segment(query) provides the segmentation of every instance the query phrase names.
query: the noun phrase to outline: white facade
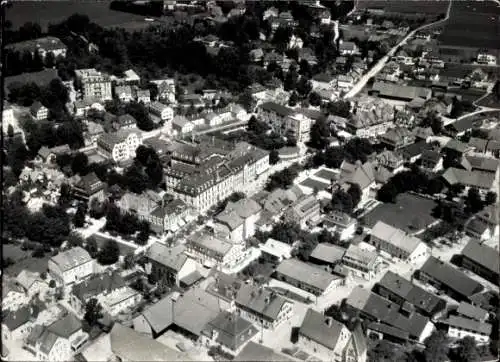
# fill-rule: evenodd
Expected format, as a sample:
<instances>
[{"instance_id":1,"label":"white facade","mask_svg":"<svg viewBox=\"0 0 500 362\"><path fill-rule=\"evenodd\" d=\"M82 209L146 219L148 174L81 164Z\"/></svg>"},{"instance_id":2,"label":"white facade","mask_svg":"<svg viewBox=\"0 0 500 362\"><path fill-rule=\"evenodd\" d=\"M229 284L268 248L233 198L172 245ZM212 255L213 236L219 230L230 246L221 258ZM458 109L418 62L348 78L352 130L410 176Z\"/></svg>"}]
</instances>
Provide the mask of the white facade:
<instances>
[{"instance_id":1,"label":"white facade","mask_svg":"<svg viewBox=\"0 0 500 362\"><path fill-rule=\"evenodd\" d=\"M142 137L137 133L132 132L127 135L121 142L117 142L113 144L109 144L105 142L102 138L98 139L97 146L98 144L98 152L104 155L104 156L112 158L116 162L124 161L129 159L135 157L135 153L138 146L142 144Z\"/></svg>"},{"instance_id":2,"label":"white facade","mask_svg":"<svg viewBox=\"0 0 500 362\"><path fill-rule=\"evenodd\" d=\"M150 112L159 117L163 121L171 121L174 117L174 112L172 108L159 102L153 102L149 104L149 106Z\"/></svg>"},{"instance_id":3,"label":"white facade","mask_svg":"<svg viewBox=\"0 0 500 362\"><path fill-rule=\"evenodd\" d=\"M448 326L448 336L452 338L461 339L465 338L466 337L471 337L479 344L487 344L491 341L489 335L482 334L476 331L468 330L464 328L456 326L450 326L452 325Z\"/></svg>"},{"instance_id":4,"label":"white facade","mask_svg":"<svg viewBox=\"0 0 500 362\"><path fill-rule=\"evenodd\" d=\"M29 300L25 293L22 292L17 290L10 290L5 294L3 294L2 299L2 310L12 310L14 311L25 305L29 302Z\"/></svg>"},{"instance_id":5,"label":"white facade","mask_svg":"<svg viewBox=\"0 0 500 362\"><path fill-rule=\"evenodd\" d=\"M12 125L14 128L14 123L15 121L13 109L9 106L5 106L2 112L2 122L4 126L4 130L7 130L8 125Z\"/></svg>"},{"instance_id":6,"label":"white facade","mask_svg":"<svg viewBox=\"0 0 500 362\"><path fill-rule=\"evenodd\" d=\"M312 354L322 358L326 358L326 360L334 362L343 362L344 350L347 346L351 337L351 333L343 324L337 342L334 349L331 349L303 335L299 331L298 341L297 345L302 349Z\"/></svg>"},{"instance_id":7,"label":"white facade","mask_svg":"<svg viewBox=\"0 0 500 362\"><path fill-rule=\"evenodd\" d=\"M310 132L312 124L313 123L311 119L307 117L300 113L298 113L288 117L285 121L285 125L286 131L290 131L294 136L297 141L304 143L310 141Z\"/></svg>"},{"instance_id":8,"label":"white facade","mask_svg":"<svg viewBox=\"0 0 500 362\"><path fill-rule=\"evenodd\" d=\"M62 252L51 258L48 262L48 269L51 276L60 283L66 285L81 281L85 279L94 273L94 261L84 249L78 247L64 252Z\"/></svg>"},{"instance_id":9,"label":"white facade","mask_svg":"<svg viewBox=\"0 0 500 362\"><path fill-rule=\"evenodd\" d=\"M108 100L112 100L112 86L110 77L100 72L93 68L89 69L81 69L75 70L75 74L77 78L81 83L82 87L82 94L84 99L92 99L102 101Z\"/></svg>"}]
</instances>

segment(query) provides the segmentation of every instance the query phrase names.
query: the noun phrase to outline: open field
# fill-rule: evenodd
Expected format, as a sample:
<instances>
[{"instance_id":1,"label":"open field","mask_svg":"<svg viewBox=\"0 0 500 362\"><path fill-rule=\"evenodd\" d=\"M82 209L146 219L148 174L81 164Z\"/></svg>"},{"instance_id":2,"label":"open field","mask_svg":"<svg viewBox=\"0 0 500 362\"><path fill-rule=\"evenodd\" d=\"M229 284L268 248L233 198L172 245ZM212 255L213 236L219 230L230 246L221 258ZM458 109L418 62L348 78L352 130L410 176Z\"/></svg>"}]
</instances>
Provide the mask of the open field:
<instances>
[{"instance_id":1,"label":"open field","mask_svg":"<svg viewBox=\"0 0 500 362\"><path fill-rule=\"evenodd\" d=\"M436 220L431 214L432 209L436 206L433 200L406 193L398 195L396 204L388 203L383 203L377 206L371 211L364 216L365 222L366 225L371 228L375 225L377 221L382 221L397 228L404 230L408 230L412 229L414 223L418 222L419 229L426 226L436 221Z\"/></svg>"},{"instance_id":2,"label":"open field","mask_svg":"<svg viewBox=\"0 0 500 362\"><path fill-rule=\"evenodd\" d=\"M370 8L375 9L384 9L385 12L403 13L419 13L433 15L433 14L437 15L441 13L445 13L448 5L448 1L421 1L415 0L411 1L391 0L361 0L357 2L357 7L360 9L366 9Z\"/></svg>"},{"instance_id":3,"label":"open field","mask_svg":"<svg viewBox=\"0 0 500 362\"><path fill-rule=\"evenodd\" d=\"M79 1L72 0L68 1L16 1L13 6L6 11L6 19L12 23L13 28L17 28L25 23L29 21L39 23L43 30L50 23L56 23L64 20L75 13L83 14L88 16L92 22L104 27L122 27L129 30L134 30L144 28L151 25L153 23L144 21L144 16L114 11L109 9L109 2L105 1L91 1L83 0Z\"/></svg>"}]
</instances>

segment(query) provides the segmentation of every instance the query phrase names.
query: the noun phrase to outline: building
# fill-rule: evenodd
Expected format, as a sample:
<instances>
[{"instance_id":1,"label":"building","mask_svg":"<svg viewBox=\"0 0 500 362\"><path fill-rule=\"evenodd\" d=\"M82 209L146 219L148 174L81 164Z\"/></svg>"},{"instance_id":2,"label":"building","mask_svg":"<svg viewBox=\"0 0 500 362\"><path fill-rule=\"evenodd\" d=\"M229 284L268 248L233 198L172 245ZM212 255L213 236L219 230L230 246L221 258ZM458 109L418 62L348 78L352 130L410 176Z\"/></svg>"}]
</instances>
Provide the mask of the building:
<instances>
[{"instance_id":1,"label":"building","mask_svg":"<svg viewBox=\"0 0 500 362\"><path fill-rule=\"evenodd\" d=\"M247 284L243 284L237 292L235 302L240 316L252 322L255 322L259 327L273 330L282 323L290 319L292 315L292 309L293 303L284 298L272 291Z\"/></svg>"},{"instance_id":2,"label":"building","mask_svg":"<svg viewBox=\"0 0 500 362\"><path fill-rule=\"evenodd\" d=\"M354 55L358 53L359 51L358 47L357 46L354 42L346 41L340 41L339 46L339 50L340 54L344 56L347 55Z\"/></svg>"},{"instance_id":3,"label":"building","mask_svg":"<svg viewBox=\"0 0 500 362\"><path fill-rule=\"evenodd\" d=\"M439 260L431 256L428 259L418 272L414 273L419 280L445 292L458 301L468 300L472 296L484 290L484 288L481 284L469 277L461 271L453 267L449 264Z\"/></svg>"},{"instance_id":4,"label":"building","mask_svg":"<svg viewBox=\"0 0 500 362\"><path fill-rule=\"evenodd\" d=\"M428 246L419 239L413 236L410 236L402 230L395 228L379 220L372 229L370 237L370 243L374 245L379 250L386 252L392 256L413 263L426 259L430 254L430 250Z\"/></svg>"},{"instance_id":5,"label":"building","mask_svg":"<svg viewBox=\"0 0 500 362\"><path fill-rule=\"evenodd\" d=\"M12 125L13 127L15 126L14 122L15 122L14 112L12 107L8 102L4 101L4 105L2 111L2 122L4 126L3 130L6 135L8 129L8 125Z\"/></svg>"},{"instance_id":6,"label":"building","mask_svg":"<svg viewBox=\"0 0 500 362\"><path fill-rule=\"evenodd\" d=\"M459 305L458 309L456 311L459 316L461 316L478 321L483 323L487 321L490 315L489 312L481 308L471 304L465 302L461 302Z\"/></svg>"},{"instance_id":7,"label":"building","mask_svg":"<svg viewBox=\"0 0 500 362\"><path fill-rule=\"evenodd\" d=\"M330 317L324 315L312 309L308 309L300 327L298 334L298 340L297 345L302 349L324 360L339 362L364 362L368 359L366 353L367 347L365 337L358 327L353 333L343 324ZM353 336L356 332L357 336Z\"/></svg>"},{"instance_id":8,"label":"building","mask_svg":"<svg viewBox=\"0 0 500 362\"><path fill-rule=\"evenodd\" d=\"M461 262L461 266L471 271L489 281L496 284L499 279L499 263L498 250L485 244L472 239L464 248L461 253L462 258Z\"/></svg>"},{"instance_id":9,"label":"building","mask_svg":"<svg viewBox=\"0 0 500 362\"><path fill-rule=\"evenodd\" d=\"M277 352L271 348L265 346L256 342L250 341L235 357L233 360L235 362L288 362L292 360L291 356L282 354Z\"/></svg>"},{"instance_id":10,"label":"building","mask_svg":"<svg viewBox=\"0 0 500 362\"><path fill-rule=\"evenodd\" d=\"M39 273L35 273L28 270L23 270L17 275L16 280L17 284L22 287L27 298L30 299L34 296L38 294L42 297L48 289L48 283L40 277Z\"/></svg>"},{"instance_id":11,"label":"building","mask_svg":"<svg viewBox=\"0 0 500 362\"><path fill-rule=\"evenodd\" d=\"M284 133L292 135L297 142L305 143L310 141L310 132L313 120L301 113L295 113L286 118L285 117L284 126L285 130Z\"/></svg>"},{"instance_id":12,"label":"building","mask_svg":"<svg viewBox=\"0 0 500 362\"><path fill-rule=\"evenodd\" d=\"M488 172L463 170L455 167L451 167L446 170L442 176L447 185L463 185L467 189L471 187L477 188L479 191L484 193L489 191L493 191L497 189L496 180L496 175Z\"/></svg>"},{"instance_id":13,"label":"building","mask_svg":"<svg viewBox=\"0 0 500 362\"><path fill-rule=\"evenodd\" d=\"M6 310L2 313L2 321L1 325L2 337L2 344L8 343L12 341L17 341L22 340L28 336L35 320L38 315L31 306L24 306L15 310L12 309Z\"/></svg>"},{"instance_id":14,"label":"building","mask_svg":"<svg viewBox=\"0 0 500 362\"><path fill-rule=\"evenodd\" d=\"M330 273L321 268L305 263L296 259L288 259L282 261L275 272L275 279L285 282L310 293L316 296L325 295L335 288L344 284L344 278Z\"/></svg>"},{"instance_id":15,"label":"building","mask_svg":"<svg viewBox=\"0 0 500 362\"><path fill-rule=\"evenodd\" d=\"M30 112L34 119L38 121L46 120L48 117L49 112L48 108L42 105L39 101L35 101L30 108Z\"/></svg>"},{"instance_id":16,"label":"building","mask_svg":"<svg viewBox=\"0 0 500 362\"><path fill-rule=\"evenodd\" d=\"M315 264L324 265L331 267L340 264L345 253L346 249L336 245L325 243L319 243L314 249L310 255L309 260Z\"/></svg>"},{"instance_id":17,"label":"building","mask_svg":"<svg viewBox=\"0 0 500 362\"><path fill-rule=\"evenodd\" d=\"M492 329L492 325L488 323L480 322L472 319L466 318L459 316L451 315L446 319L440 322L447 327L448 336L452 338L461 339L467 337L473 337L477 344L484 345L490 343L490 337Z\"/></svg>"},{"instance_id":18,"label":"building","mask_svg":"<svg viewBox=\"0 0 500 362\"><path fill-rule=\"evenodd\" d=\"M135 88L135 99L138 103L142 103L146 105L150 103L151 101L150 89L143 89Z\"/></svg>"},{"instance_id":19,"label":"building","mask_svg":"<svg viewBox=\"0 0 500 362\"><path fill-rule=\"evenodd\" d=\"M258 115L260 120L270 125L273 129L279 133L281 133L284 124L289 116L293 115L294 111L291 109L282 105L272 102L265 102L258 107Z\"/></svg>"},{"instance_id":20,"label":"building","mask_svg":"<svg viewBox=\"0 0 500 362\"><path fill-rule=\"evenodd\" d=\"M173 118L172 123L172 131L176 134L183 134L192 132L194 129L194 123L189 120L184 116L180 115L177 115Z\"/></svg>"},{"instance_id":21,"label":"building","mask_svg":"<svg viewBox=\"0 0 500 362\"><path fill-rule=\"evenodd\" d=\"M410 341L421 343L432 333L435 328L429 319L416 311L411 304L406 304L402 307L370 291L359 286L356 286L345 301L345 304L351 309L358 312L360 316L368 321L377 322L400 329L408 334Z\"/></svg>"},{"instance_id":22,"label":"building","mask_svg":"<svg viewBox=\"0 0 500 362\"><path fill-rule=\"evenodd\" d=\"M385 274L381 280L374 287L372 291L393 302L401 306L402 307L405 303L409 303L414 306L416 311L427 317L432 318L438 317L446 310L446 301L416 285L404 278L389 270Z\"/></svg>"},{"instance_id":23,"label":"building","mask_svg":"<svg viewBox=\"0 0 500 362\"><path fill-rule=\"evenodd\" d=\"M30 52L33 56L35 52L39 54L41 59L44 60L48 53L52 53L54 59L60 57L65 58L67 51L67 47L59 38L48 36L49 37L44 37L20 42L6 45L6 50L9 50L21 53L22 55L25 51Z\"/></svg>"},{"instance_id":24,"label":"building","mask_svg":"<svg viewBox=\"0 0 500 362\"><path fill-rule=\"evenodd\" d=\"M137 121L132 115L128 114L124 114L117 117L113 123L113 125L116 130L127 129L135 129L137 125Z\"/></svg>"},{"instance_id":25,"label":"building","mask_svg":"<svg viewBox=\"0 0 500 362\"><path fill-rule=\"evenodd\" d=\"M25 305L30 301L21 286L13 281L4 278L2 281L2 310L16 310Z\"/></svg>"},{"instance_id":26,"label":"building","mask_svg":"<svg viewBox=\"0 0 500 362\"><path fill-rule=\"evenodd\" d=\"M262 208L257 202L252 199L243 199L236 202L229 202L226 207L222 212L215 216L216 226L216 230L224 235L236 243L247 239L255 234L257 221L260 217Z\"/></svg>"},{"instance_id":27,"label":"building","mask_svg":"<svg viewBox=\"0 0 500 362\"><path fill-rule=\"evenodd\" d=\"M337 185L346 191L347 191L351 184L357 184L360 188L362 195L361 200L366 200L370 193L371 188L375 187L375 171L372 163L367 161L363 164L362 162L358 160L353 164L346 161L343 161L340 167L340 174L339 178L336 182Z\"/></svg>"},{"instance_id":28,"label":"building","mask_svg":"<svg viewBox=\"0 0 500 362\"><path fill-rule=\"evenodd\" d=\"M114 90L116 98L118 98L119 101L127 103L132 101L133 99L132 87L129 85L124 85L122 86L116 86Z\"/></svg>"},{"instance_id":29,"label":"building","mask_svg":"<svg viewBox=\"0 0 500 362\"><path fill-rule=\"evenodd\" d=\"M117 132L104 134L97 139L97 149L99 153L108 158L110 158L115 162L125 161L135 157L135 152L138 146L142 144L142 135L137 129L128 129L126 130L121 130Z\"/></svg>"},{"instance_id":30,"label":"building","mask_svg":"<svg viewBox=\"0 0 500 362\"><path fill-rule=\"evenodd\" d=\"M77 199L88 203L89 205L92 199L96 199L101 203L105 198L105 192L104 194L105 184L97 176L94 172L88 174L80 177L80 179L72 185L72 190L73 196Z\"/></svg>"},{"instance_id":31,"label":"building","mask_svg":"<svg viewBox=\"0 0 500 362\"><path fill-rule=\"evenodd\" d=\"M84 100L94 100L101 101L112 100L112 91L111 78L107 75L103 73L98 71L94 67L89 69L79 69L75 70L75 75L78 82L82 89L82 95Z\"/></svg>"},{"instance_id":32,"label":"building","mask_svg":"<svg viewBox=\"0 0 500 362\"><path fill-rule=\"evenodd\" d=\"M149 109L151 113L159 117L162 121L169 122L173 120L174 118L174 113L172 108L162 103L156 101L149 103Z\"/></svg>"},{"instance_id":33,"label":"building","mask_svg":"<svg viewBox=\"0 0 500 362\"><path fill-rule=\"evenodd\" d=\"M320 219L320 204L314 195L304 195L286 209L285 214L285 219L292 222L299 224L303 228L307 227L311 227L319 223Z\"/></svg>"},{"instance_id":34,"label":"building","mask_svg":"<svg viewBox=\"0 0 500 362\"><path fill-rule=\"evenodd\" d=\"M351 239L354 235L356 230L357 222L355 218L353 218L347 214L336 210L327 215L323 219L323 225L331 231L339 233L340 239L342 241Z\"/></svg>"},{"instance_id":35,"label":"building","mask_svg":"<svg viewBox=\"0 0 500 362\"><path fill-rule=\"evenodd\" d=\"M24 348L31 352L39 361L61 361L61 362L73 360L74 355L77 354L84 345L89 340L89 335L83 331L81 322L71 313L67 313L63 318L58 320L47 327L39 325L35 326L31 331L25 343Z\"/></svg>"},{"instance_id":36,"label":"building","mask_svg":"<svg viewBox=\"0 0 500 362\"><path fill-rule=\"evenodd\" d=\"M277 240L270 238L264 244L260 244L259 247L264 257L276 262L280 263L284 260L292 257L293 246Z\"/></svg>"},{"instance_id":37,"label":"building","mask_svg":"<svg viewBox=\"0 0 500 362\"><path fill-rule=\"evenodd\" d=\"M146 268L150 270L151 274L155 276L156 280L167 280L169 283L181 286L183 280L187 280L192 275L197 274L197 264L194 260L190 258L184 253L185 247L181 245L174 247L168 247L160 243L155 243L146 251L146 256L150 265Z\"/></svg>"},{"instance_id":38,"label":"building","mask_svg":"<svg viewBox=\"0 0 500 362\"><path fill-rule=\"evenodd\" d=\"M442 156L438 151L434 150L424 150L421 155L420 157L421 167L429 170L435 172L443 168L442 167L443 160Z\"/></svg>"},{"instance_id":39,"label":"building","mask_svg":"<svg viewBox=\"0 0 500 362\"><path fill-rule=\"evenodd\" d=\"M376 266L378 259L377 253L362 249L358 245L350 244L345 253L342 259L342 264L350 271L353 276L360 277L366 280L371 280L375 276L376 272Z\"/></svg>"},{"instance_id":40,"label":"building","mask_svg":"<svg viewBox=\"0 0 500 362\"><path fill-rule=\"evenodd\" d=\"M390 150L398 150L408 145L413 143L415 141L415 137L412 132L405 127L398 127L396 128L392 128L382 135L379 136L379 141Z\"/></svg>"},{"instance_id":41,"label":"building","mask_svg":"<svg viewBox=\"0 0 500 362\"><path fill-rule=\"evenodd\" d=\"M415 99L422 98L420 99L429 100L433 92L429 89L421 87L409 86L398 85L391 83L382 82L376 81L373 85L370 93L379 97L384 98L406 102L409 102Z\"/></svg>"},{"instance_id":42,"label":"building","mask_svg":"<svg viewBox=\"0 0 500 362\"><path fill-rule=\"evenodd\" d=\"M51 276L53 278L58 282L62 284L67 285L78 282L87 278L94 273L94 261L86 250L80 247L76 247L60 253L48 260L48 269Z\"/></svg>"}]
</instances>

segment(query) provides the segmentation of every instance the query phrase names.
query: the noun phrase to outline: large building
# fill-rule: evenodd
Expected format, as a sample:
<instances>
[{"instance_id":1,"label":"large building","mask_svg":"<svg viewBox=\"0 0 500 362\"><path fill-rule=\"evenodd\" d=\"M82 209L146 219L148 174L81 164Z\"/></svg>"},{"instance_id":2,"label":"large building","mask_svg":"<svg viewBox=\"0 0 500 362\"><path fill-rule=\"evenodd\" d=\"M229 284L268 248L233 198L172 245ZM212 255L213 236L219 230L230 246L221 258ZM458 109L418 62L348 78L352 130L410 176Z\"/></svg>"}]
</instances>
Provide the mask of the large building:
<instances>
[{"instance_id":1,"label":"large building","mask_svg":"<svg viewBox=\"0 0 500 362\"><path fill-rule=\"evenodd\" d=\"M76 247L59 253L51 258L48 262L48 269L52 278L62 284L67 285L86 279L94 273L94 261L86 250L80 247Z\"/></svg>"},{"instance_id":2,"label":"large building","mask_svg":"<svg viewBox=\"0 0 500 362\"><path fill-rule=\"evenodd\" d=\"M78 81L81 86L83 99L86 100L96 100L101 101L112 100L112 85L111 78L107 75L93 68L88 69L79 69L75 70L75 75Z\"/></svg>"},{"instance_id":3,"label":"large building","mask_svg":"<svg viewBox=\"0 0 500 362\"><path fill-rule=\"evenodd\" d=\"M133 129L126 129L128 130L123 130L113 133L106 133L100 136L97 141L97 151L106 157L111 159L115 162L125 161L135 157L135 153L138 146L142 144L142 137L140 131Z\"/></svg>"},{"instance_id":4,"label":"large building","mask_svg":"<svg viewBox=\"0 0 500 362\"><path fill-rule=\"evenodd\" d=\"M46 37L29 40L7 45L6 50L16 51L20 53L29 52L33 55L37 52L40 56L42 60L46 57L48 53L52 53L55 58L59 57L66 58L67 47L60 39L55 37L50 36Z\"/></svg>"},{"instance_id":5,"label":"large building","mask_svg":"<svg viewBox=\"0 0 500 362\"><path fill-rule=\"evenodd\" d=\"M462 266L480 276L493 283L498 283L499 277L499 259L498 250L472 239L462 251Z\"/></svg>"}]
</instances>

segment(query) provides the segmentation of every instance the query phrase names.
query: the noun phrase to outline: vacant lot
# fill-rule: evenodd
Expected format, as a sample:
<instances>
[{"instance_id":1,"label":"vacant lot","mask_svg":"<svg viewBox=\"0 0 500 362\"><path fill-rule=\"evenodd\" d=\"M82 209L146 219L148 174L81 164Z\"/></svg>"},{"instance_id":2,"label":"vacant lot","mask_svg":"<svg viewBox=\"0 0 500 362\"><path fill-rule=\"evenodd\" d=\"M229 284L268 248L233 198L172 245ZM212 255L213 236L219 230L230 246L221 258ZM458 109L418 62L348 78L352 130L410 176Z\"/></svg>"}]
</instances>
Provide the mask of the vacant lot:
<instances>
[{"instance_id":1,"label":"vacant lot","mask_svg":"<svg viewBox=\"0 0 500 362\"><path fill-rule=\"evenodd\" d=\"M73 1L16 1L13 6L6 11L6 19L12 23L14 29L28 22L35 22L39 23L42 29L46 29L48 24L61 22L73 14L78 13L86 15L94 22L103 27L121 27L131 30L143 28L152 24L144 21L144 16L114 11L109 9L109 2L105 1Z\"/></svg>"},{"instance_id":2,"label":"vacant lot","mask_svg":"<svg viewBox=\"0 0 500 362\"><path fill-rule=\"evenodd\" d=\"M415 231L415 229L422 229L437 220L430 214L435 205L435 201L414 195L405 193L398 196L396 203L384 203L377 206L371 211L364 216L365 221L365 225L371 228L379 221L407 231Z\"/></svg>"}]
</instances>

